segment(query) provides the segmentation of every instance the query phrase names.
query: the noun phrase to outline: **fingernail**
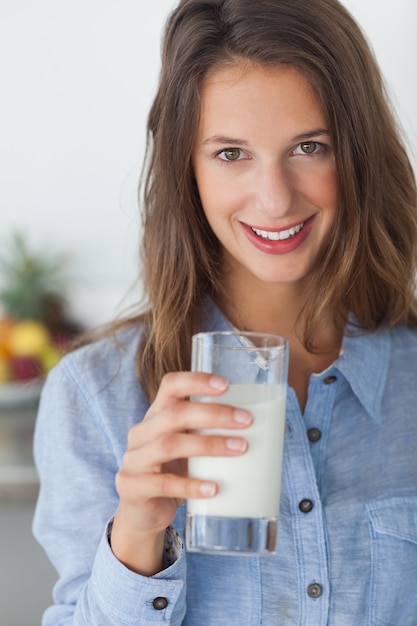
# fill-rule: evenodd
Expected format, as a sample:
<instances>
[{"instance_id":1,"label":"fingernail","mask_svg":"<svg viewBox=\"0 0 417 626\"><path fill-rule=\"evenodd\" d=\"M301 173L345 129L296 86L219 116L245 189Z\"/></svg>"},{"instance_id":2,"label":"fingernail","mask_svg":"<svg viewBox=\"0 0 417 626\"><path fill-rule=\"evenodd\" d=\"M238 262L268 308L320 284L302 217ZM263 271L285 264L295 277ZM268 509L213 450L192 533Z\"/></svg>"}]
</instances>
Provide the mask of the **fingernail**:
<instances>
[{"instance_id":1,"label":"fingernail","mask_svg":"<svg viewBox=\"0 0 417 626\"><path fill-rule=\"evenodd\" d=\"M234 413L234 421L240 424L250 424L252 421L252 414L245 410L241 409L237 409Z\"/></svg>"},{"instance_id":2,"label":"fingernail","mask_svg":"<svg viewBox=\"0 0 417 626\"><path fill-rule=\"evenodd\" d=\"M210 386L216 389L221 390L226 389L228 385L228 381L221 377L217 376L212 376L209 382Z\"/></svg>"},{"instance_id":3,"label":"fingernail","mask_svg":"<svg viewBox=\"0 0 417 626\"><path fill-rule=\"evenodd\" d=\"M209 497L210 496L214 496L216 493L216 485L213 483L203 483L202 485L201 483L199 490L201 494L201 495Z\"/></svg>"},{"instance_id":4,"label":"fingernail","mask_svg":"<svg viewBox=\"0 0 417 626\"><path fill-rule=\"evenodd\" d=\"M229 450L234 451L245 451L247 448L247 443L244 439L238 438L227 438L226 441L226 446Z\"/></svg>"}]
</instances>

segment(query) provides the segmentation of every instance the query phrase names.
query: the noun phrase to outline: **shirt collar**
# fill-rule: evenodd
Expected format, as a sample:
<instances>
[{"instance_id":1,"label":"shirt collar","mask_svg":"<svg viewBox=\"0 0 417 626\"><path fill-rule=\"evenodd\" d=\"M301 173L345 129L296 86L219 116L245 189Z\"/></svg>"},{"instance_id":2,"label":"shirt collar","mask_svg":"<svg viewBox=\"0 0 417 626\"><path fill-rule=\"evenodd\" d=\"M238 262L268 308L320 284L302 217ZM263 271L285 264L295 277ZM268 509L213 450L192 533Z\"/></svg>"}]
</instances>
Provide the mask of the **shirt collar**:
<instances>
[{"instance_id":1,"label":"shirt collar","mask_svg":"<svg viewBox=\"0 0 417 626\"><path fill-rule=\"evenodd\" d=\"M353 392L371 418L378 424L381 420L381 408L389 364L391 349L391 344L389 331L379 331L372 333L361 331L355 324L355 319L352 315L348 321L340 355L334 364L323 373L316 375L322 377L328 375L329 370L333 368L340 372L348 382ZM233 330L232 326L211 299L207 297L203 311L202 331L214 330Z\"/></svg>"},{"instance_id":2,"label":"shirt collar","mask_svg":"<svg viewBox=\"0 0 417 626\"><path fill-rule=\"evenodd\" d=\"M390 332L386 330L377 331L372 333L361 331L350 321L347 326L340 356L334 364L334 368L343 375L350 385L352 390L368 414L376 423L380 423L382 401L388 372L391 349Z\"/></svg>"}]
</instances>

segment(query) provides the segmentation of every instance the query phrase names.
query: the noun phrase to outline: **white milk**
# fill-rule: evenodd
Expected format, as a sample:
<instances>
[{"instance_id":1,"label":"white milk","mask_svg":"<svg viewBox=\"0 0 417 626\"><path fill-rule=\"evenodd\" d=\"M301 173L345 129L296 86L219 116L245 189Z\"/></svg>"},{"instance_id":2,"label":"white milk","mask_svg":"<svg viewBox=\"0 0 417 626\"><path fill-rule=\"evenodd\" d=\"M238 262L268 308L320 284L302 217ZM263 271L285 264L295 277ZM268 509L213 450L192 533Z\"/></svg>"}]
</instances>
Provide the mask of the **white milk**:
<instances>
[{"instance_id":1,"label":"white milk","mask_svg":"<svg viewBox=\"0 0 417 626\"><path fill-rule=\"evenodd\" d=\"M194 457L189 459L189 476L217 482L219 486L219 492L215 497L207 499L188 499L188 514L220 517L277 518L279 504L285 414L286 386L267 386L267 396L264 385L250 384L230 385L229 390L221 396L215 398L209 397L199 398L200 401L221 403L247 409L254 415L254 422L252 426L243 430L221 430L199 431L235 436L243 436L249 443L249 450L240 457Z\"/></svg>"}]
</instances>

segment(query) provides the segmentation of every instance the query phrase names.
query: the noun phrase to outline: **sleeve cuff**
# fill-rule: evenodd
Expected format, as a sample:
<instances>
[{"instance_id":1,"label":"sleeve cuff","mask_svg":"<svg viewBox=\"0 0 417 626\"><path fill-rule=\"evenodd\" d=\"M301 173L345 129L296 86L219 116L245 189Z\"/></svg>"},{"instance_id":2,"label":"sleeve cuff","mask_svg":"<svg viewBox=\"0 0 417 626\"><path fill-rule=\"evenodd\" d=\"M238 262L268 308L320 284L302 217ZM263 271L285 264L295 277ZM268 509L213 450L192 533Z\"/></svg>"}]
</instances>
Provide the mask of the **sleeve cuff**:
<instances>
[{"instance_id":1,"label":"sleeve cuff","mask_svg":"<svg viewBox=\"0 0 417 626\"><path fill-rule=\"evenodd\" d=\"M182 539L173 526L169 526L166 530L164 541L163 568L164 570L172 565L180 558L184 551ZM109 546L111 546L111 535L113 524L113 519L111 519L108 524L106 530L106 535Z\"/></svg>"},{"instance_id":2,"label":"sleeve cuff","mask_svg":"<svg viewBox=\"0 0 417 626\"><path fill-rule=\"evenodd\" d=\"M152 577L144 577L126 568L112 553L108 538L111 531L111 521L103 536L97 552L90 580L91 597L99 605L99 609L113 619L127 624L147 626L164 623L181 624L185 613L185 588L186 568L182 542L177 532L172 527L168 528L165 537L164 561L165 569Z\"/></svg>"}]
</instances>

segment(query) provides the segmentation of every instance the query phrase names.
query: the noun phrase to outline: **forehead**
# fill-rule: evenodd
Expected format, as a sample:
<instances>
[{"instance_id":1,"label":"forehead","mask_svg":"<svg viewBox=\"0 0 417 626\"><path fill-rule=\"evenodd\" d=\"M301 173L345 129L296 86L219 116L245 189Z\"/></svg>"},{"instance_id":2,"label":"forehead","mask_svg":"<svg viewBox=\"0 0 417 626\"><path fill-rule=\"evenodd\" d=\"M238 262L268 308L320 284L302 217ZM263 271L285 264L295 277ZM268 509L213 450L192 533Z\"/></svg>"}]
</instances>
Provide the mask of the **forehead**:
<instances>
[{"instance_id":1,"label":"forehead","mask_svg":"<svg viewBox=\"0 0 417 626\"><path fill-rule=\"evenodd\" d=\"M317 95L311 84L300 71L292 67L282 65L267 67L241 62L212 71L200 88L200 121L199 132L210 132L212 125L243 125L256 122L261 126L275 126L325 125L325 116Z\"/></svg>"}]
</instances>

